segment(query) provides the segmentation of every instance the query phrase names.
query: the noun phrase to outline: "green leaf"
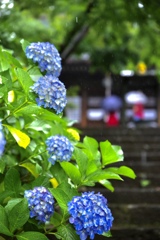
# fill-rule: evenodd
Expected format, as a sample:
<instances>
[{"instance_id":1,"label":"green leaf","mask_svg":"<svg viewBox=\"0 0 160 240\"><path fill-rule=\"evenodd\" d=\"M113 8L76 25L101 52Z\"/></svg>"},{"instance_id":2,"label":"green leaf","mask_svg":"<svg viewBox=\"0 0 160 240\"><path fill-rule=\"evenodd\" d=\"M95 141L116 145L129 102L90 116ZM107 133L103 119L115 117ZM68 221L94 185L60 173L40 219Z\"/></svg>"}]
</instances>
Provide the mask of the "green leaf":
<instances>
[{"instance_id":1,"label":"green leaf","mask_svg":"<svg viewBox=\"0 0 160 240\"><path fill-rule=\"evenodd\" d=\"M32 183L32 187L35 188L33 187L41 186L48 187L49 185L49 177L39 175Z\"/></svg>"},{"instance_id":2,"label":"green leaf","mask_svg":"<svg viewBox=\"0 0 160 240\"><path fill-rule=\"evenodd\" d=\"M79 236L77 235L75 231L70 224L66 224L68 225L61 225L60 228L59 226L57 230L58 230L56 234L55 235L61 238L58 239L67 240L79 240Z\"/></svg>"},{"instance_id":3,"label":"green leaf","mask_svg":"<svg viewBox=\"0 0 160 240\"><path fill-rule=\"evenodd\" d=\"M88 162L88 167L86 172L86 176L87 176L92 173L98 170L98 165L97 167L96 161L91 160L89 161Z\"/></svg>"},{"instance_id":4,"label":"green leaf","mask_svg":"<svg viewBox=\"0 0 160 240\"><path fill-rule=\"evenodd\" d=\"M87 168L88 168L88 159L86 154L80 149L76 147L75 147L73 155L73 157L76 161L78 165L80 172L82 176L82 178L85 177Z\"/></svg>"},{"instance_id":5,"label":"green leaf","mask_svg":"<svg viewBox=\"0 0 160 240\"><path fill-rule=\"evenodd\" d=\"M22 115L26 116L30 115L35 116L38 118L43 119L41 120L55 121L63 123L65 125L67 124L65 120L61 118L57 115L52 112L51 112L48 110L38 106L37 104L33 103L28 103L28 105L23 107L23 108L18 109L15 113L16 115L17 113L20 117Z\"/></svg>"},{"instance_id":6,"label":"green leaf","mask_svg":"<svg viewBox=\"0 0 160 240\"><path fill-rule=\"evenodd\" d=\"M136 178L136 175L132 169L126 166L121 166L118 170L118 174L128 177L134 179Z\"/></svg>"},{"instance_id":7,"label":"green leaf","mask_svg":"<svg viewBox=\"0 0 160 240\"><path fill-rule=\"evenodd\" d=\"M91 137L85 136L83 140L84 145L93 152L98 149L98 143L95 139Z\"/></svg>"},{"instance_id":8,"label":"green leaf","mask_svg":"<svg viewBox=\"0 0 160 240\"><path fill-rule=\"evenodd\" d=\"M26 71L20 68L17 68L16 72L18 80L22 87L24 91L24 94L25 92L27 96L30 90L30 88L33 84L33 81L29 75Z\"/></svg>"},{"instance_id":9,"label":"green leaf","mask_svg":"<svg viewBox=\"0 0 160 240\"><path fill-rule=\"evenodd\" d=\"M27 105L15 111L15 114L17 114L21 116L22 115L40 115L43 110L43 109L36 104L34 103L28 103Z\"/></svg>"},{"instance_id":10,"label":"green leaf","mask_svg":"<svg viewBox=\"0 0 160 240\"><path fill-rule=\"evenodd\" d=\"M75 147L74 154L73 152L73 157L76 161L79 167L82 177L83 180L86 176L95 171L99 168L101 167L100 158L98 157L93 156L92 152L86 148L87 146L86 147L83 143L79 143L77 144L79 148ZM90 143L90 138L87 137L87 141L88 143L88 139ZM98 153L100 152L96 151L95 151L95 156L97 152ZM91 137L91 143L93 139ZM85 146L85 148L83 147Z\"/></svg>"},{"instance_id":11,"label":"green leaf","mask_svg":"<svg viewBox=\"0 0 160 240\"><path fill-rule=\"evenodd\" d=\"M11 191L6 190L8 191L4 191L0 193L0 203L3 203L5 200L6 199L13 197L15 197L16 196L14 191L9 190Z\"/></svg>"},{"instance_id":12,"label":"green leaf","mask_svg":"<svg viewBox=\"0 0 160 240\"><path fill-rule=\"evenodd\" d=\"M112 146L110 142L107 140L104 142L100 142L100 147L102 158L102 166L105 166L112 163L118 162L123 160L121 156L120 154L119 156L119 152L120 150L119 148L117 152L117 147L115 150L115 146Z\"/></svg>"},{"instance_id":13,"label":"green leaf","mask_svg":"<svg viewBox=\"0 0 160 240\"><path fill-rule=\"evenodd\" d=\"M0 233L3 234L7 235L8 236L13 236L13 235L5 225L0 221Z\"/></svg>"},{"instance_id":14,"label":"green leaf","mask_svg":"<svg viewBox=\"0 0 160 240\"><path fill-rule=\"evenodd\" d=\"M0 205L0 220L3 224L4 222L4 225L8 226L8 222L6 213L4 207Z\"/></svg>"},{"instance_id":15,"label":"green leaf","mask_svg":"<svg viewBox=\"0 0 160 240\"><path fill-rule=\"evenodd\" d=\"M26 47L30 45L30 42L26 41L27 40L22 39L20 42L22 46L23 51L26 52Z\"/></svg>"},{"instance_id":16,"label":"green leaf","mask_svg":"<svg viewBox=\"0 0 160 240\"><path fill-rule=\"evenodd\" d=\"M12 191L14 191L16 197L17 196L19 195L19 193L21 186L21 182L19 172L14 168L10 168L7 172L4 179L4 184L5 190Z\"/></svg>"},{"instance_id":17,"label":"green leaf","mask_svg":"<svg viewBox=\"0 0 160 240\"><path fill-rule=\"evenodd\" d=\"M17 240L48 240L48 238L43 234L39 232L29 231L28 232L24 232L17 235L16 236Z\"/></svg>"},{"instance_id":18,"label":"green leaf","mask_svg":"<svg viewBox=\"0 0 160 240\"><path fill-rule=\"evenodd\" d=\"M110 231L103 233L102 235L106 237L112 237L112 235Z\"/></svg>"},{"instance_id":19,"label":"green leaf","mask_svg":"<svg viewBox=\"0 0 160 240\"><path fill-rule=\"evenodd\" d=\"M54 227L56 227L60 225L62 221L63 216L56 212L55 211L50 220L50 223L54 225Z\"/></svg>"},{"instance_id":20,"label":"green leaf","mask_svg":"<svg viewBox=\"0 0 160 240\"><path fill-rule=\"evenodd\" d=\"M20 166L25 168L36 178L40 175L37 173L36 166L35 164L28 162L21 164Z\"/></svg>"},{"instance_id":21,"label":"green leaf","mask_svg":"<svg viewBox=\"0 0 160 240\"><path fill-rule=\"evenodd\" d=\"M52 189L50 189L50 191L53 195L56 200L57 200L58 204L63 211L64 209L64 212L67 212L68 206L67 208L67 203L71 200L67 194L67 192L66 192L62 189L58 188L60 185L56 188Z\"/></svg>"},{"instance_id":22,"label":"green leaf","mask_svg":"<svg viewBox=\"0 0 160 240\"><path fill-rule=\"evenodd\" d=\"M109 171L113 172L117 174L122 175L126 177L128 177L134 179L136 178L136 176L133 170L130 168L126 166L122 166L118 168L116 168L112 167L107 169Z\"/></svg>"},{"instance_id":23,"label":"green leaf","mask_svg":"<svg viewBox=\"0 0 160 240\"><path fill-rule=\"evenodd\" d=\"M39 78L41 75L42 77L42 74L38 66L34 66L32 67L28 70L28 74L33 77L35 77L35 76Z\"/></svg>"},{"instance_id":24,"label":"green leaf","mask_svg":"<svg viewBox=\"0 0 160 240\"><path fill-rule=\"evenodd\" d=\"M0 160L0 173L3 173L5 168L5 162L3 156L2 157Z\"/></svg>"},{"instance_id":25,"label":"green leaf","mask_svg":"<svg viewBox=\"0 0 160 240\"><path fill-rule=\"evenodd\" d=\"M12 84L12 79L10 74L10 70L8 69L5 71L1 72L1 78L2 76L6 78L6 79L10 79L10 80ZM0 82L3 83L3 81ZM1 85L0 84L0 86L1 86Z\"/></svg>"},{"instance_id":26,"label":"green leaf","mask_svg":"<svg viewBox=\"0 0 160 240\"><path fill-rule=\"evenodd\" d=\"M4 238L1 236L0 235L0 240L5 240L5 238Z\"/></svg>"},{"instance_id":27,"label":"green leaf","mask_svg":"<svg viewBox=\"0 0 160 240\"><path fill-rule=\"evenodd\" d=\"M13 234L9 231L8 226L8 222L7 215L4 208L0 205L0 233L3 234L4 234L8 236L12 236Z\"/></svg>"},{"instance_id":28,"label":"green leaf","mask_svg":"<svg viewBox=\"0 0 160 240\"><path fill-rule=\"evenodd\" d=\"M24 198L23 200L14 206L8 215L9 227L11 232L13 233L16 229L20 228L26 223L29 218L29 214L28 203L26 199Z\"/></svg>"},{"instance_id":29,"label":"green leaf","mask_svg":"<svg viewBox=\"0 0 160 240\"><path fill-rule=\"evenodd\" d=\"M112 186L111 182L105 179L101 180L100 179L99 183L104 186L104 187L108 189L112 192L114 191L114 187Z\"/></svg>"},{"instance_id":30,"label":"green leaf","mask_svg":"<svg viewBox=\"0 0 160 240\"><path fill-rule=\"evenodd\" d=\"M63 169L72 181L74 184L79 185L81 181L81 175L79 170L76 166L69 162L61 162L60 165L61 165Z\"/></svg>"},{"instance_id":31,"label":"green leaf","mask_svg":"<svg viewBox=\"0 0 160 240\"><path fill-rule=\"evenodd\" d=\"M4 71L8 69L9 69L10 65L8 61L5 56L4 51L3 52L1 46L0 48L0 57L1 61L0 62L0 72Z\"/></svg>"},{"instance_id":32,"label":"green leaf","mask_svg":"<svg viewBox=\"0 0 160 240\"><path fill-rule=\"evenodd\" d=\"M31 123L26 125L25 128L25 129L28 128L26 129L30 128L28 129L33 129L37 131L43 131L44 133L48 133L48 132L51 127L48 123L45 123L47 122L41 119L37 119Z\"/></svg>"},{"instance_id":33,"label":"green leaf","mask_svg":"<svg viewBox=\"0 0 160 240\"><path fill-rule=\"evenodd\" d=\"M15 58L13 57L11 53L10 53L5 50L3 50L0 46L0 60L1 58L0 65L0 72L6 71L8 69L12 67L21 67L21 65L19 61Z\"/></svg>"},{"instance_id":34,"label":"green leaf","mask_svg":"<svg viewBox=\"0 0 160 240\"><path fill-rule=\"evenodd\" d=\"M9 213L15 205L22 201L22 198L15 198L10 200L9 200L6 206L5 205L5 210L8 215L9 215Z\"/></svg>"},{"instance_id":35,"label":"green leaf","mask_svg":"<svg viewBox=\"0 0 160 240\"><path fill-rule=\"evenodd\" d=\"M98 143L94 138L88 137L87 136L83 139L83 143L85 147L85 149L83 149L83 150L87 156L88 156L89 160L96 160L96 164L99 168L101 164L100 159L100 152L98 151L98 147L99 147Z\"/></svg>"},{"instance_id":36,"label":"green leaf","mask_svg":"<svg viewBox=\"0 0 160 240\"><path fill-rule=\"evenodd\" d=\"M2 223L1 222L0 220L0 233L8 236L13 236L13 235L6 226Z\"/></svg>"},{"instance_id":37,"label":"green leaf","mask_svg":"<svg viewBox=\"0 0 160 240\"><path fill-rule=\"evenodd\" d=\"M8 152L8 153L2 156L2 161L4 161L7 166L8 168L9 166L9 168L17 165L17 161L16 156L14 156Z\"/></svg>"},{"instance_id":38,"label":"green leaf","mask_svg":"<svg viewBox=\"0 0 160 240\"><path fill-rule=\"evenodd\" d=\"M121 146L116 145L112 145L112 147L118 156L119 157L119 161L123 161L124 159L124 154L122 149Z\"/></svg>"},{"instance_id":39,"label":"green leaf","mask_svg":"<svg viewBox=\"0 0 160 240\"><path fill-rule=\"evenodd\" d=\"M51 188L49 189L52 194L55 198L57 200L58 204L60 207L64 212L68 212L68 205L67 207L69 200L70 202L73 197L74 196L79 195L79 194L76 189L71 188L71 186L66 182L64 182L60 184L56 187L58 188Z\"/></svg>"},{"instance_id":40,"label":"green leaf","mask_svg":"<svg viewBox=\"0 0 160 240\"><path fill-rule=\"evenodd\" d=\"M98 170L94 172L87 176L87 177L84 182L90 181L88 182L93 181L95 182L106 179L110 179L123 180L119 175L112 172L109 172L105 170Z\"/></svg>"},{"instance_id":41,"label":"green leaf","mask_svg":"<svg viewBox=\"0 0 160 240\"><path fill-rule=\"evenodd\" d=\"M57 163L56 162L54 166L53 164L50 169L51 172L53 177L56 178L56 179L58 182L60 184L64 182L68 182L68 178L65 172L58 162Z\"/></svg>"},{"instance_id":42,"label":"green leaf","mask_svg":"<svg viewBox=\"0 0 160 240\"><path fill-rule=\"evenodd\" d=\"M30 143L30 139L28 135L21 131L11 126L4 124L3 126L7 127L7 128L10 132L16 141L19 146L25 148L25 150Z\"/></svg>"},{"instance_id":43,"label":"green leaf","mask_svg":"<svg viewBox=\"0 0 160 240\"><path fill-rule=\"evenodd\" d=\"M94 158L97 152L98 146L98 142L93 138L86 136L85 136L83 140L83 142L85 146L85 147L93 154Z\"/></svg>"},{"instance_id":44,"label":"green leaf","mask_svg":"<svg viewBox=\"0 0 160 240\"><path fill-rule=\"evenodd\" d=\"M21 68L22 67L19 61L10 54L9 52L5 51L3 53L5 58L10 65L10 67L17 67Z\"/></svg>"},{"instance_id":45,"label":"green leaf","mask_svg":"<svg viewBox=\"0 0 160 240\"><path fill-rule=\"evenodd\" d=\"M3 76L0 76L0 80L2 81L2 84L0 84L0 92L4 94L6 102L8 99L8 93L11 89L12 91L12 82L10 78L9 77L7 78Z\"/></svg>"}]
</instances>

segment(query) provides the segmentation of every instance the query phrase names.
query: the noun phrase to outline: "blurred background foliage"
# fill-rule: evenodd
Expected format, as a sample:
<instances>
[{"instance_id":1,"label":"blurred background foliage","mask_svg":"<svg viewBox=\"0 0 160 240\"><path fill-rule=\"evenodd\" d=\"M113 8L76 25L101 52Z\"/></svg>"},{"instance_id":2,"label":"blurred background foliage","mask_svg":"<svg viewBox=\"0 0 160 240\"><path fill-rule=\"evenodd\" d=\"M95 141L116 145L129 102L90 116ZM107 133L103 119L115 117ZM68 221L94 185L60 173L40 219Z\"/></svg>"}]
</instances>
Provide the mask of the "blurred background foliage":
<instances>
[{"instance_id":1,"label":"blurred background foliage","mask_svg":"<svg viewBox=\"0 0 160 240\"><path fill-rule=\"evenodd\" d=\"M30 0L26 1L16 0L0 0L0 44L7 49L14 50L14 54L23 59L23 55L19 41L25 39L30 42L44 41L48 41L54 44L58 49L65 65L68 59L89 59L94 70L100 69L104 72L112 72L116 73L123 69L130 69L135 70L138 63L142 61L146 64L148 68L160 68L160 44L159 40L160 34L160 13L159 15L160 2L151 0L134 0L130 1L122 0L62 0Z\"/></svg>"}]
</instances>

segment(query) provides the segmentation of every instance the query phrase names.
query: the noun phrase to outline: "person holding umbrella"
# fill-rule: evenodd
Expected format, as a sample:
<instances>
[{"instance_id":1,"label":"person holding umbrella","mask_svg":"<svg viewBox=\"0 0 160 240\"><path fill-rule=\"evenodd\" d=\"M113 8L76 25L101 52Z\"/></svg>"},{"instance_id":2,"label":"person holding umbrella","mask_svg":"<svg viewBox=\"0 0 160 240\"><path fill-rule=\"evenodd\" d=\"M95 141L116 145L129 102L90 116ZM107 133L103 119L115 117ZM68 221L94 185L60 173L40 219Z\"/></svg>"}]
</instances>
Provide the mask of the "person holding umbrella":
<instances>
[{"instance_id":1,"label":"person holding umbrella","mask_svg":"<svg viewBox=\"0 0 160 240\"><path fill-rule=\"evenodd\" d=\"M132 92L128 92L125 96L125 101L129 104L133 105L132 109L133 111L132 119L135 123L139 123L143 121L144 119L144 106L147 102L147 98L145 94L143 92L139 91L130 91Z\"/></svg>"},{"instance_id":2,"label":"person holding umbrella","mask_svg":"<svg viewBox=\"0 0 160 240\"><path fill-rule=\"evenodd\" d=\"M107 96L103 99L102 103L102 107L106 114L106 118L105 121L107 126L110 127L118 126L119 125L119 121L118 112L122 106L122 102L121 98L115 95L109 95L111 96Z\"/></svg>"}]
</instances>

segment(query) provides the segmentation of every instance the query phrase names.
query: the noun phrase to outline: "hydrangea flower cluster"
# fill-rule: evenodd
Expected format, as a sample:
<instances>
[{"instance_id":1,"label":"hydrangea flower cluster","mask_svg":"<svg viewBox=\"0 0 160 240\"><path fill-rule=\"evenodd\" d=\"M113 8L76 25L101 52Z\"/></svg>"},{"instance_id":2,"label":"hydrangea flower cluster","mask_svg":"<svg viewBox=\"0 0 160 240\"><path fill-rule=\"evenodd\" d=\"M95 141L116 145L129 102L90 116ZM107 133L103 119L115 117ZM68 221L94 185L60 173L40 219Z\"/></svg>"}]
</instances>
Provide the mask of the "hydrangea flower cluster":
<instances>
[{"instance_id":1,"label":"hydrangea flower cluster","mask_svg":"<svg viewBox=\"0 0 160 240\"><path fill-rule=\"evenodd\" d=\"M66 89L64 85L58 78L60 74L62 68L61 63L61 58L57 50L54 45L49 43L50 42L39 42L37 43L31 43L26 49L26 55L28 59L32 59L35 63L37 62L41 71L46 71L46 75L44 77L40 77L35 84L34 84L31 89L39 96L36 100L38 105L46 108L50 108L55 110L57 114L61 113L66 105L67 101L66 94Z\"/></svg>"},{"instance_id":2,"label":"hydrangea flower cluster","mask_svg":"<svg viewBox=\"0 0 160 240\"><path fill-rule=\"evenodd\" d=\"M112 214L110 210L107 205L107 200L103 195L99 193L95 194L94 192L86 192L79 196L75 196L68 204L68 210L71 216L68 221L72 224L73 224L77 234L79 235L81 240L86 240L89 235L90 239L94 239L96 233L97 234L101 235L104 233L109 231L112 226L113 218Z\"/></svg>"},{"instance_id":3,"label":"hydrangea flower cluster","mask_svg":"<svg viewBox=\"0 0 160 240\"><path fill-rule=\"evenodd\" d=\"M57 77L59 76L62 68L61 65L61 59L60 55L58 51L53 44L52 44L48 42L40 42L36 43L32 42L26 49L26 54L27 58L33 60L33 62L38 63L39 67L42 72L45 71L48 73L52 74Z\"/></svg>"},{"instance_id":4,"label":"hydrangea flower cluster","mask_svg":"<svg viewBox=\"0 0 160 240\"><path fill-rule=\"evenodd\" d=\"M36 83L32 86L32 90L36 93L38 94L38 98L36 99L37 103L39 106L43 106L46 108L53 108L56 112L57 114L61 113L66 105L67 101L66 96L66 90L64 84L60 81L55 76L51 75L47 75L43 77L40 77Z\"/></svg>"},{"instance_id":5,"label":"hydrangea flower cluster","mask_svg":"<svg viewBox=\"0 0 160 240\"><path fill-rule=\"evenodd\" d=\"M2 126L0 121L0 156L3 154L6 142L6 141L4 137L4 135L2 131Z\"/></svg>"},{"instance_id":6,"label":"hydrangea flower cluster","mask_svg":"<svg viewBox=\"0 0 160 240\"><path fill-rule=\"evenodd\" d=\"M49 157L48 161L51 162L53 166L54 165L56 161L69 161L71 158L74 148L70 141L64 136L57 135L49 137L46 141L47 149L50 155L50 159Z\"/></svg>"},{"instance_id":7,"label":"hydrangea flower cluster","mask_svg":"<svg viewBox=\"0 0 160 240\"><path fill-rule=\"evenodd\" d=\"M26 190L24 194L24 197L28 200L28 204L30 211L30 216L31 218L35 217L37 221L38 219L39 221L39 223L47 223L50 219L54 212L54 199L50 192L44 187L36 187L32 190Z\"/></svg>"}]
</instances>

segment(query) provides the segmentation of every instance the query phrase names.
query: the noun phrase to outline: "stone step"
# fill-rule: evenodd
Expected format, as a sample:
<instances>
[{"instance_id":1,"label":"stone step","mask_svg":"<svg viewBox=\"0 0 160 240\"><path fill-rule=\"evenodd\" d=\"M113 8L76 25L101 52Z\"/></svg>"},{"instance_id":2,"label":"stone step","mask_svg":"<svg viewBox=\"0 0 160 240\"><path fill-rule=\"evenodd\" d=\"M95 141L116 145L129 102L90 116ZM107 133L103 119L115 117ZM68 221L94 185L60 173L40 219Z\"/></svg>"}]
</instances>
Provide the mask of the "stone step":
<instances>
[{"instance_id":1,"label":"stone step","mask_svg":"<svg viewBox=\"0 0 160 240\"><path fill-rule=\"evenodd\" d=\"M150 188L133 188L129 187L127 188L123 188L117 187L114 192L110 192L109 190L102 187L96 187L96 186L93 188L87 187L87 191L92 191L99 192L105 196L108 200L109 203L122 204L159 204L160 194L160 187Z\"/></svg>"},{"instance_id":2,"label":"stone step","mask_svg":"<svg viewBox=\"0 0 160 240\"><path fill-rule=\"evenodd\" d=\"M160 240L160 229L158 228L135 228L127 229L123 228L121 229L111 229L111 231L112 237L107 238L101 235L95 235L95 236L94 240L107 240L105 239L112 240ZM48 235L50 236L47 236L49 240L55 240L58 238L56 238L52 235Z\"/></svg>"},{"instance_id":3,"label":"stone step","mask_svg":"<svg viewBox=\"0 0 160 240\"><path fill-rule=\"evenodd\" d=\"M132 161L139 162L142 164L147 164L149 161L149 163L154 162L160 162L160 154L158 153L147 153L143 151L141 153L135 152L125 152L124 155L124 162L127 164Z\"/></svg>"},{"instance_id":4,"label":"stone step","mask_svg":"<svg viewBox=\"0 0 160 240\"><path fill-rule=\"evenodd\" d=\"M143 155L145 154L150 157L155 156L160 156L160 149L156 149L151 151L151 150L142 149L137 147L138 148L133 149L135 148L132 148L132 146L129 148L124 149L122 146L122 150L125 156L135 156L135 157L143 154Z\"/></svg>"},{"instance_id":5,"label":"stone step","mask_svg":"<svg viewBox=\"0 0 160 240\"><path fill-rule=\"evenodd\" d=\"M155 143L151 142L147 143L143 142L142 143L138 142L138 144L136 141L132 143L126 142L128 143L125 143L121 142L121 147L124 151L131 150L135 151L136 150L140 150L153 151L158 150L160 153L160 146L158 141L154 142Z\"/></svg>"},{"instance_id":6,"label":"stone step","mask_svg":"<svg viewBox=\"0 0 160 240\"><path fill-rule=\"evenodd\" d=\"M96 138L99 141L104 141L107 139L112 142L118 143L123 142L125 143L130 142L136 142L134 141L141 142L156 142L160 140L160 128L154 128L156 129L150 128L145 129L145 128L140 129L136 129L118 128L112 128L108 129L102 128L86 128L84 129L80 129L82 138L85 136L88 136Z\"/></svg>"},{"instance_id":7,"label":"stone step","mask_svg":"<svg viewBox=\"0 0 160 240\"><path fill-rule=\"evenodd\" d=\"M160 240L160 229L158 228L146 228L140 229L142 228L125 229L124 228L122 229L111 230L112 237L108 238L110 240ZM104 240L107 238L102 236L96 235L95 240Z\"/></svg>"},{"instance_id":8,"label":"stone step","mask_svg":"<svg viewBox=\"0 0 160 240\"><path fill-rule=\"evenodd\" d=\"M111 182L113 186L115 189L120 188L124 188L122 189L129 188L137 188L141 189L146 188L152 188L159 187L160 185L160 176L157 176L157 177L153 174L147 175L143 174L145 175L137 175L136 179L135 180L121 176L124 181L111 180ZM103 187L99 184L96 184L97 187Z\"/></svg>"},{"instance_id":9,"label":"stone step","mask_svg":"<svg viewBox=\"0 0 160 240\"><path fill-rule=\"evenodd\" d=\"M132 147L130 146L136 147L143 148L147 150L148 149L160 149L159 143L160 139L160 134L158 134L158 133L151 137L152 136L148 136L142 135L138 136L134 135L134 134L130 136L126 135L120 136L122 135L112 135L110 136L105 133L103 135L99 134L92 133L89 135L88 136L86 132L85 133L83 136L81 133L81 138L85 137L86 136L95 138L98 142L102 141L106 141L107 140L111 142L111 143L115 145L117 144L119 145L120 143L122 147Z\"/></svg>"},{"instance_id":10,"label":"stone step","mask_svg":"<svg viewBox=\"0 0 160 240\"><path fill-rule=\"evenodd\" d=\"M105 135L103 134L110 136L116 135L123 136L125 135L130 136L134 135L141 136L147 135L148 136L154 136L158 134L159 136L160 132L160 127L154 128L146 127L148 128L135 128L133 129L125 127L109 128L103 127L105 126L99 127L89 127L89 126L86 128L79 127L79 128L83 134L86 133L91 135L92 134Z\"/></svg>"},{"instance_id":11,"label":"stone step","mask_svg":"<svg viewBox=\"0 0 160 240\"><path fill-rule=\"evenodd\" d=\"M144 162L144 163L140 161L135 161L134 159L130 159L126 164L126 160L125 158L123 162L118 162L114 164L108 165L110 167L119 167L123 165L127 165L127 166L132 168L135 172L135 173L139 173L141 174L145 173L147 174L154 173L158 175L159 175L160 164L159 160L158 162L156 161Z\"/></svg>"},{"instance_id":12,"label":"stone step","mask_svg":"<svg viewBox=\"0 0 160 240\"><path fill-rule=\"evenodd\" d=\"M143 149L147 151L150 150L154 151L155 150L159 150L160 152L160 146L158 141L152 142L151 141L147 143L145 141L141 143L140 142L136 142L136 141L132 143L127 142L125 143L121 142L121 146L122 148L127 150L128 149L135 149L133 150L138 149Z\"/></svg>"},{"instance_id":13,"label":"stone step","mask_svg":"<svg viewBox=\"0 0 160 240\"><path fill-rule=\"evenodd\" d=\"M160 212L160 203L158 204L147 204L149 203L143 204L114 204L110 203L108 204L111 210L112 214L114 218L113 225L112 229L124 229L122 228L128 229L135 228L133 229L139 228L143 229L144 228L160 228L160 218L159 220Z\"/></svg>"},{"instance_id":14,"label":"stone step","mask_svg":"<svg viewBox=\"0 0 160 240\"><path fill-rule=\"evenodd\" d=\"M113 144L117 144L121 143L123 144L134 143L132 144L137 143L142 143L140 144L147 143L158 143L156 142L160 141L160 136L156 135L151 137L149 136L134 136L136 135L129 136L127 135L123 136L119 135L117 136L115 135L109 136L106 134L101 135L95 134L92 133L92 135L88 135L86 136L93 137L98 141L104 141L108 140L109 141Z\"/></svg>"},{"instance_id":15,"label":"stone step","mask_svg":"<svg viewBox=\"0 0 160 240\"><path fill-rule=\"evenodd\" d=\"M82 140L84 136L92 137L96 139L98 142L103 141L109 140L112 144L126 144L130 143L134 144L139 143L143 144L143 143L147 144L154 143L158 143L160 140L160 135L156 134L155 136L139 136L131 135L133 136L123 135L125 136L118 135L114 135L110 136L105 133L102 135L97 133L97 134L92 133L90 134L85 133L84 135L81 135Z\"/></svg>"},{"instance_id":16,"label":"stone step","mask_svg":"<svg viewBox=\"0 0 160 240\"><path fill-rule=\"evenodd\" d=\"M160 222L159 218L160 214L160 177L159 173L160 165L160 128L136 128L132 129L122 128L107 128L104 127L95 129L92 128L82 129L81 137L86 136L94 137L98 142L101 141L109 140L112 144L121 146L124 153L124 161L116 164L110 165L108 167L112 166L114 167L124 165L131 167L135 172L138 177L134 180L124 177L124 181L110 180L115 188L115 192L110 192L109 190L102 187L98 184L94 188L87 188L89 190L102 193L108 200L109 205L115 218L112 230L112 235L111 240L156 240L160 239ZM107 239L105 237L96 235L95 240ZM148 180L148 185L142 185L147 183Z\"/></svg>"},{"instance_id":17,"label":"stone step","mask_svg":"<svg viewBox=\"0 0 160 240\"><path fill-rule=\"evenodd\" d=\"M135 173L137 178L133 179L124 176L120 176L122 177L124 181L113 180L112 178L111 182L114 187L119 187L123 188L127 187L136 188L149 187L149 188L158 186L159 188L160 184L160 175L159 173L160 165L159 161L155 162L143 162L145 163L138 161L129 161L124 160L123 162L120 162L106 166L106 169L111 167L115 167L116 168L124 165L131 168ZM96 184L98 185L96 186L102 186L100 185ZM148 185L147 183L148 181Z\"/></svg>"}]
</instances>

